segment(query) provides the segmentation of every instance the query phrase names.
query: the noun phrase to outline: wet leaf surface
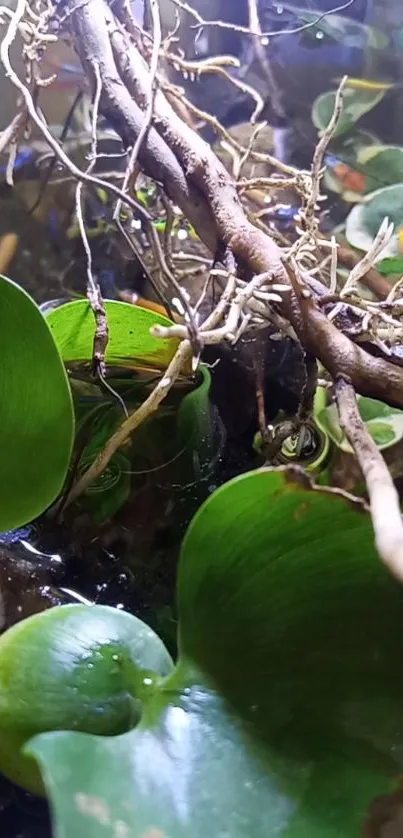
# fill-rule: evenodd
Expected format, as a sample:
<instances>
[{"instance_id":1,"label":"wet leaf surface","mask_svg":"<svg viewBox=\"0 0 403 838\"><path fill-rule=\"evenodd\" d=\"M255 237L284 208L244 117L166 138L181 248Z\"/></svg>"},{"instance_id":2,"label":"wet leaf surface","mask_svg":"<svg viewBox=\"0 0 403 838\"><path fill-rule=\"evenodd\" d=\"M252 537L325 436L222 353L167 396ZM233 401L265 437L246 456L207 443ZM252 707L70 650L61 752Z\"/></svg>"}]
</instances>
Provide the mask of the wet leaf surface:
<instances>
[{"instance_id":1,"label":"wet leaf surface","mask_svg":"<svg viewBox=\"0 0 403 838\"><path fill-rule=\"evenodd\" d=\"M67 838L81 832L98 838L101 823L105 836L143 836L151 831L177 838L202 835L238 837L248 832L259 838L275 835L288 838L341 838L362 833L372 800L391 791L402 768L401 714L403 683L400 673L400 636L403 591L380 564L374 548L370 520L358 505L328 491L313 490L298 472L262 470L231 481L208 500L193 520L183 544L179 575L180 658L176 670L144 706L141 723L133 731L116 738L99 738L64 732L48 733L32 741L29 748L40 760L55 813L56 838Z\"/></svg>"}]
</instances>

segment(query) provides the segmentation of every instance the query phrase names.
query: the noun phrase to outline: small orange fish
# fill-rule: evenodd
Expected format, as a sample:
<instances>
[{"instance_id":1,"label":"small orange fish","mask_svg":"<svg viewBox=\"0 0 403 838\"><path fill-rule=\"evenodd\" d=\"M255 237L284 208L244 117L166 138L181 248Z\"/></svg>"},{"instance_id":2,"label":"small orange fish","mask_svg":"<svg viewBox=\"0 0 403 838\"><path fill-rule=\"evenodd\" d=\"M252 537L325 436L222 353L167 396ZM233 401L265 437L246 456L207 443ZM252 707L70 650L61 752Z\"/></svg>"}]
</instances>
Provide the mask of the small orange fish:
<instances>
[{"instance_id":1,"label":"small orange fish","mask_svg":"<svg viewBox=\"0 0 403 838\"><path fill-rule=\"evenodd\" d=\"M342 185L345 191L349 191L361 194L365 191L366 181L366 176L362 173L351 169L347 164L340 161L336 165L333 170L336 176Z\"/></svg>"},{"instance_id":2,"label":"small orange fish","mask_svg":"<svg viewBox=\"0 0 403 838\"><path fill-rule=\"evenodd\" d=\"M329 153L325 155L324 161L329 170L336 176L343 188L343 191L350 191L360 194L364 193L366 185L367 179L365 174L352 168L346 163L333 154Z\"/></svg>"}]
</instances>

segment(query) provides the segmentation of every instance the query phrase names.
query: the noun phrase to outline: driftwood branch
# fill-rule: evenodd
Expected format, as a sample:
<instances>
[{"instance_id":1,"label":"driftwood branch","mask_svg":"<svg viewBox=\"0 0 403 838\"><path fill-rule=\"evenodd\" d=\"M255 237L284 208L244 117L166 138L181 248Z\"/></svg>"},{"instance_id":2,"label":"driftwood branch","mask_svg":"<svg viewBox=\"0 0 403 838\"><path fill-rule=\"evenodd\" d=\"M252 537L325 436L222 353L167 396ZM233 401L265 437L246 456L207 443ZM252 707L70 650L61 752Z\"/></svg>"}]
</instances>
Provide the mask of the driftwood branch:
<instances>
[{"instance_id":1,"label":"driftwood branch","mask_svg":"<svg viewBox=\"0 0 403 838\"><path fill-rule=\"evenodd\" d=\"M86 72L94 85L96 68L98 64L103 84L100 110L121 137L127 147L134 147L144 125L144 113L147 109L151 92L148 66L125 32L121 50L132 47L143 67L144 93L144 106L133 98L115 61L109 30L115 30L116 37L120 34L114 17L107 4L100 0L89 0L84 4L79 0L70 0L70 2L59 4L60 13L67 13L75 48ZM170 199L179 206L196 229L203 228L208 247L215 253L218 243L217 234L208 204L202 194L188 179L174 152L161 136L154 126L150 126L138 154L138 161L145 172L155 181L162 184ZM132 59L131 55L121 53L122 65L128 65ZM157 90L155 100L163 95Z\"/></svg>"},{"instance_id":2,"label":"driftwood branch","mask_svg":"<svg viewBox=\"0 0 403 838\"><path fill-rule=\"evenodd\" d=\"M232 252L239 267L249 275L269 272L276 283L290 284L282 259L283 253L268 234L256 228L246 215L233 180L207 143L175 113L161 89L155 92L153 125L155 130L153 144L145 143L139 160L147 174L155 178L155 169L170 198L177 203L210 250L216 254L218 244ZM150 89L147 63L125 29L123 20L118 23L105 0L90 0L84 5L77 0L69 3L71 25L77 51L91 75L94 61L98 61L103 79L103 97L100 107L128 145L132 145L141 128L143 115L149 104ZM299 298L292 292L283 298L277 309L292 325L301 343L309 353L315 355L333 376L341 373L350 379L357 392L403 407L403 370L383 359L371 356L339 331L319 308L313 295L306 299Z\"/></svg>"},{"instance_id":3,"label":"driftwood branch","mask_svg":"<svg viewBox=\"0 0 403 838\"><path fill-rule=\"evenodd\" d=\"M397 579L403 582L403 522L400 508L399 497L386 463L364 424L359 413L355 392L351 383L340 375L335 382L335 392L341 425L355 453L366 482L377 549L382 560Z\"/></svg>"}]
</instances>

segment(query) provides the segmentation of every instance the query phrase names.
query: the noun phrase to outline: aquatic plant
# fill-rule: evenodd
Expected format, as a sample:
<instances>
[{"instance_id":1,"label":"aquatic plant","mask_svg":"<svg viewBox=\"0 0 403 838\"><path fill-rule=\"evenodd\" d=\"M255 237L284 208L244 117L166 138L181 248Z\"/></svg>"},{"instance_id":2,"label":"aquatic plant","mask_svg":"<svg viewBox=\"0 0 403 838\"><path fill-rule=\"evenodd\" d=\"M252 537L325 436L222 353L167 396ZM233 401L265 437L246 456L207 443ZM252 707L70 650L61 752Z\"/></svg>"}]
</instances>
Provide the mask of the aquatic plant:
<instances>
[{"instance_id":1,"label":"aquatic plant","mask_svg":"<svg viewBox=\"0 0 403 838\"><path fill-rule=\"evenodd\" d=\"M52 808L55 836L85 835L89 838L150 835L203 836L280 835L342 838L369 828L377 798L391 794L401 772L401 691L399 629L402 617L402 588L380 564L374 548L370 518L361 503L328 490L313 489L300 470L267 469L245 475L221 487L199 510L184 539L178 575L179 657L174 667L160 640L134 616L104 607L64 606L30 618L9 630L0 640L0 766L12 779L38 791L38 764Z\"/></svg>"}]
</instances>

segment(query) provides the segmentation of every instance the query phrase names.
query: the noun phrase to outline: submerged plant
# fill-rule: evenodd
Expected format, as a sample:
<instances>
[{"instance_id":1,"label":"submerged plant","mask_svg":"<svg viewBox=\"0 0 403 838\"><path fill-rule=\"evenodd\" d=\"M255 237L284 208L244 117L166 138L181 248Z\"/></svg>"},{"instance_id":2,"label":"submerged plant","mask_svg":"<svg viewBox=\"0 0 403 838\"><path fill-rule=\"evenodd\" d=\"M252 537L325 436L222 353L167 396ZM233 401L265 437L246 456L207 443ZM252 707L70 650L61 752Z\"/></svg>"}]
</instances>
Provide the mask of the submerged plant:
<instances>
[{"instance_id":1,"label":"submerged plant","mask_svg":"<svg viewBox=\"0 0 403 838\"><path fill-rule=\"evenodd\" d=\"M109 301L105 303L109 334L106 356L107 378L100 378L92 374L92 360L94 336L94 318L87 300L79 300L52 307L47 315L47 321L70 375L77 423L76 448L79 452L77 474L79 479L108 446L109 440L117 434L125 418L139 410L158 380L162 379L179 346L179 338L161 339L153 336L152 329L156 327L169 328L173 322L159 313L123 302ZM144 485L148 475L155 474L162 486L197 483L200 488L212 472L220 448L222 432L220 421L210 402L210 372L201 364L195 373L187 366L175 383L158 411L154 411L136 430L132 437L123 438L106 465L87 488L80 502L99 523L111 519L124 505L136 480Z\"/></svg>"},{"instance_id":2,"label":"submerged plant","mask_svg":"<svg viewBox=\"0 0 403 838\"><path fill-rule=\"evenodd\" d=\"M393 186L403 181L403 147L396 145L386 145L371 133L359 127L359 120L379 104L393 85L372 85L363 78L361 87L347 86L344 92L342 109L336 130L332 134L331 154L325 156L326 169L324 175L324 182L328 189L338 194L348 203L362 203L365 197L386 187ZM312 108L312 121L319 132L323 133L329 124L334 108L336 93L332 91L321 94L315 101Z\"/></svg>"}]
</instances>

